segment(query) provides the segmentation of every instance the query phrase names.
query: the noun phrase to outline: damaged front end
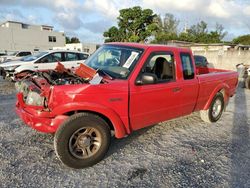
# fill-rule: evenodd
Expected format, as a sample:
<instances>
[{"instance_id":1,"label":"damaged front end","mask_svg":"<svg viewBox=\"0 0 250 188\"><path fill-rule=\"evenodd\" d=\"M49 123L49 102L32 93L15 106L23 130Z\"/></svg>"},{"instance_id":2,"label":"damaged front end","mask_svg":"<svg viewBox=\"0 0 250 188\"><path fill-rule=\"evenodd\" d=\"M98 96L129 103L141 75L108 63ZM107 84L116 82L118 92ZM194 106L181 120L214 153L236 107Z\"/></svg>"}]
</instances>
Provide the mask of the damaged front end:
<instances>
[{"instance_id":1,"label":"damaged front end","mask_svg":"<svg viewBox=\"0 0 250 188\"><path fill-rule=\"evenodd\" d=\"M23 102L24 100L25 104L35 106L44 106L45 101L45 97L43 96L41 96L41 88L38 87L34 85L31 81L25 80L23 81L17 82L15 83L16 91L17 89L18 93L22 93L23 97Z\"/></svg>"},{"instance_id":2,"label":"damaged front end","mask_svg":"<svg viewBox=\"0 0 250 188\"><path fill-rule=\"evenodd\" d=\"M89 83L93 79L97 72L94 69L90 71L86 71L86 69L90 70L84 66L74 71L69 70L64 68L64 66L58 63L57 69L53 70L41 72L31 72L21 73L16 76L16 81L15 86L18 93L17 98L16 109L17 113L25 123L37 130L44 132L48 132L52 133L56 131L58 126L69 116L61 115L56 115L52 113L49 107L48 102L54 86L61 85L68 85Z\"/></svg>"},{"instance_id":3,"label":"damaged front end","mask_svg":"<svg viewBox=\"0 0 250 188\"><path fill-rule=\"evenodd\" d=\"M58 65L55 70L44 71L42 72L34 71L25 72L15 75L15 79L16 81L15 85L17 92L23 94L23 99L27 105L42 106L47 107L46 104L47 98L49 94L52 87L58 85L70 85L79 84L90 83L96 75L97 71L89 67L82 65L77 69L73 71L65 68L62 64L58 63ZM102 77L98 76L101 78L100 82L102 81Z\"/></svg>"}]
</instances>

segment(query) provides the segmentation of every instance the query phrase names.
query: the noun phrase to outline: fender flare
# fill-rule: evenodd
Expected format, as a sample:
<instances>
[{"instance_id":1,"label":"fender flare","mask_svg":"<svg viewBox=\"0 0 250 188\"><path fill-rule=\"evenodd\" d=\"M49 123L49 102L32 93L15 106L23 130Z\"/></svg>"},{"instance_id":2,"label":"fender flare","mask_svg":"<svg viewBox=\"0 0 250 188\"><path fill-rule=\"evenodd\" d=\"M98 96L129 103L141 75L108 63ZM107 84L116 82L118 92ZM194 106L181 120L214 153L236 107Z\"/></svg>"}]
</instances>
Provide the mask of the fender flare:
<instances>
[{"instance_id":1,"label":"fender flare","mask_svg":"<svg viewBox=\"0 0 250 188\"><path fill-rule=\"evenodd\" d=\"M104 116L109 119L113 126L115 131L115 137L118 138L122 138L126 136L126 135L130 133L130 129L124 125L124 124L117 113L113 110L102 105L93 103L85 102L81 102L83 103L76 102L78 103L68 103L64 105L61 105L53 109L52 113L56 116L58 115L62 115L70 112L79 111L85 111L99 114Z\"/></svg>"},{"instance_id":2,"label":"fender flare","mask_svg":"<svg viewBox=\"0 0 250 188\"><path fill-rule=\"evenodd\" d=\"M225 104L227 104L229 99L229 86L227 84L223 83L222 83L218 85L213 91L210 95L208 100L203 109L204 110L210 109L209 108L213 99L216 94L222 90L224 90L224 91L223 95Z\"/></svg>"}]
</instances>

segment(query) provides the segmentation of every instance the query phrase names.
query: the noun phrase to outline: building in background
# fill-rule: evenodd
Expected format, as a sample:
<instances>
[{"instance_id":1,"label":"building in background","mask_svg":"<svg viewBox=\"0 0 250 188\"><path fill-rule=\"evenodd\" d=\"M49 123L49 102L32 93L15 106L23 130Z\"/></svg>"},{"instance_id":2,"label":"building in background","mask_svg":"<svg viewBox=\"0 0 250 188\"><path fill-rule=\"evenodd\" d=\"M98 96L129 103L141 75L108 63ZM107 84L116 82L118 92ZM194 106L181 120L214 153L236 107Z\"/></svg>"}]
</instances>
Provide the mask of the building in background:
<instances>
[{"instance_id":1,"label":"building in background","mask_svg":"<svg viewBox=\"0 0 250 188\"><path fill-rule=\"evenodd\" d=\"M67 44L64 46L60 47L60 46L52 48L55 50L57 49L70 50L74 50L82 52L85 52L91 54L95 52L100 46L99 44L85 43L69 43L71 44Z\"/></svg>"},{"instance_id":2,"label":"building in background","mask_svg":"<svg viewBox=\"0 0 250 188\"><path fill-rule=\"evenodd\" d=\"M65 44L65 37L64 32L61 32L53 31L53 26L43 25L33 25L27 24L20 22L11 21L7 21L1 24L0 25L0 51L18 51L22 50L37 51L53 49L54 46L64 46Z\"/></svg>"}]
</instances>

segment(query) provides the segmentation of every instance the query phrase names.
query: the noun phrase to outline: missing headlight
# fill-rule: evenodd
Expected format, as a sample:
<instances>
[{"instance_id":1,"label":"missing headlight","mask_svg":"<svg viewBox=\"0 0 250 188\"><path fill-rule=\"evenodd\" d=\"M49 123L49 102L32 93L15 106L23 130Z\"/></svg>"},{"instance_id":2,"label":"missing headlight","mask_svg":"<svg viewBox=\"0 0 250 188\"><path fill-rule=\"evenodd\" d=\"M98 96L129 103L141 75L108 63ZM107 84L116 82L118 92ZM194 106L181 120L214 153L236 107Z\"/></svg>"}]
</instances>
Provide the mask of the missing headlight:
<instances>
[{"instance_id":1,"label":"missing headlight","mask_svg":"<svg viewBox=\"0 0 250 188\"><path fill-rule=\"evenodd\" d=\"M44 97L41 97L40 94L39 94L35 92L30 91L28 94L25 103L26 101L26 104L30 105L39 106L43 106L44 104Z\"/></svg>"}]
</instances>

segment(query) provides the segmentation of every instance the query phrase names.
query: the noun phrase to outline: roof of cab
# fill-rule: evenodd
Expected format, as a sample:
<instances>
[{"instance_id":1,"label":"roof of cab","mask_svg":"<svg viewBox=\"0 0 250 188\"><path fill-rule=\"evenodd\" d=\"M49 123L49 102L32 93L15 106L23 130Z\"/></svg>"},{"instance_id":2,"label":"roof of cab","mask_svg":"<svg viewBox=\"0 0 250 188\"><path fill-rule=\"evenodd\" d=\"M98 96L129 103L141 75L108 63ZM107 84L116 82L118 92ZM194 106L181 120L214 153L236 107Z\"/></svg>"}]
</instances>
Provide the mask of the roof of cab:
<instances>
[{"instance_id":1,"label":"roof of cab","mask_svg":"<svg viewBox=\"0 0 250 188\"><path fill-rule=\"evenodd\" d=\"M105 43L108 44L113 45L126 46L131 47L140 48L145 50L149 48L165 48L169 50L184 51L188 52L192 51L188 48L177 47L165 45L157 44L147 44L139 43L123 42L113 42L111 43Z\"/></svg>"}]
</instances>

